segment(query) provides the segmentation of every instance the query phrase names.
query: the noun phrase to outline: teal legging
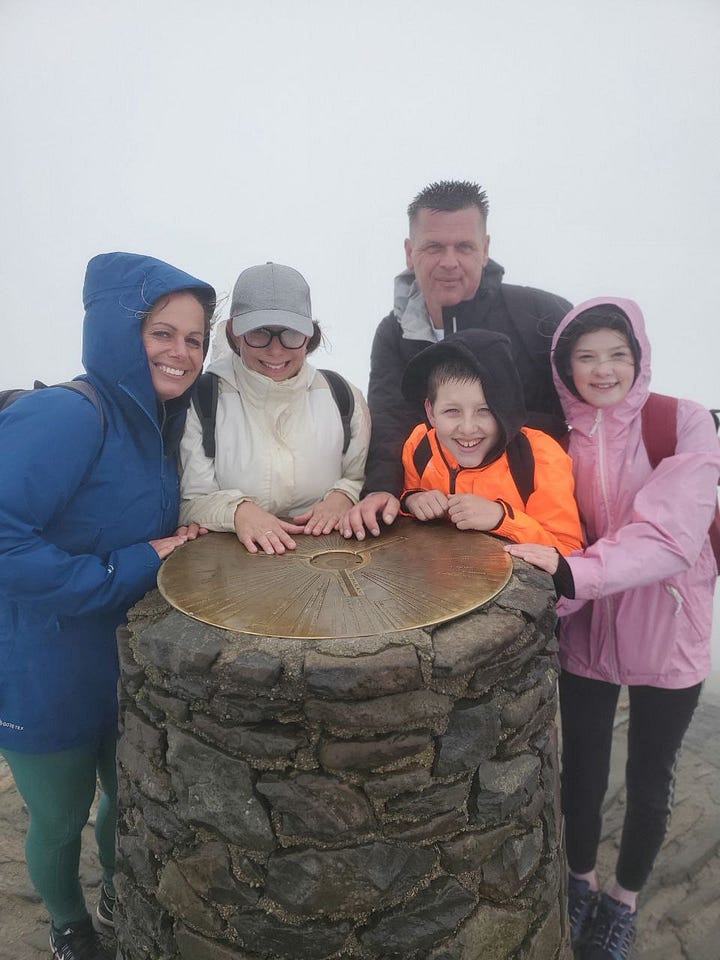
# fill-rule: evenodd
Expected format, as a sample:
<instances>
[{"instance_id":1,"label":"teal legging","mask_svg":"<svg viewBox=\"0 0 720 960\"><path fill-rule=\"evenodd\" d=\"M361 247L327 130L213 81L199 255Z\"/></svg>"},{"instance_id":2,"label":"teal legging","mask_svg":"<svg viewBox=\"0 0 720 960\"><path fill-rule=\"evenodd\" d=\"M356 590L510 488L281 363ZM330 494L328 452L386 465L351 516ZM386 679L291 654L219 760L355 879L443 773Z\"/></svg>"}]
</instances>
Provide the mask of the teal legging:
<instances>
[{"instance_id":1,"label":"teal legging","mask_svg":"<svg viewBox=\"0 0 720 960\"><path fill-rule=\"evenodd\" d=\"M0 749L11 770L18 790L28 808L30 819L25 845L26 859L31 880L48 909L54 926L61 929L88 916L79 876L81 833L87 821L99 778L102 790L95 826L95 831L104 885L114 894L112 883L115 864L115 830L117 814L117 778L115 765L116 735L114 731L94 743L70 750L43 754L32 754Z\"/></svg>"}]
</instances>

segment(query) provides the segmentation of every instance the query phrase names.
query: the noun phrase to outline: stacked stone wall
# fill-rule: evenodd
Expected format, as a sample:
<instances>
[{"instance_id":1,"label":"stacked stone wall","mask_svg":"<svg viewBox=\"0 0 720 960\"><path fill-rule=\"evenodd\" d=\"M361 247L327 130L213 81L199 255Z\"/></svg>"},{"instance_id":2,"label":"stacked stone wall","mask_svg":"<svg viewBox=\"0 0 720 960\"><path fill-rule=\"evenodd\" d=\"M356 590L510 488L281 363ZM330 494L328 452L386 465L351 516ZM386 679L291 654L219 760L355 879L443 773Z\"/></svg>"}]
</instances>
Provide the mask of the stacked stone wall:
<instances>
[{"instance_id":1,"label":"stacked stone wall","mask_svg":"<svg viewBox=\"0 0 720 960\"><path fill-rule=\"evenodd\" d=\"M553 599L549 578L519 563L508 586L491 605L448 624L381 636L335 640L291 640L229 633L188 619L152 593L132 611L128 628L120 631L121 680L120 801L117 930L121 960L323 960L336 957L448 960L555 960L568 957L561 888L564 876L560 831L555 727L556 675Z\"/></svg>"}]
</instances>

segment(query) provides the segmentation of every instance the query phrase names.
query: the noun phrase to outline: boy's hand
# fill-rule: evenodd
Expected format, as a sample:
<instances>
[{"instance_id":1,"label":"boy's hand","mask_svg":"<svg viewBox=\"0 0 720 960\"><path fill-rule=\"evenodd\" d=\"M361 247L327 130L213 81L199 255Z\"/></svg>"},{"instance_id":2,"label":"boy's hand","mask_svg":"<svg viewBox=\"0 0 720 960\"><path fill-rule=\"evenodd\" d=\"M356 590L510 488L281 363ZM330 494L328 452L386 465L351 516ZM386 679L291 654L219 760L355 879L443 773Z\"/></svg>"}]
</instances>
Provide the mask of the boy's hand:
<instances>
[{"instance_id":1,"label":"boy's hand","mask_svg":"<svg viewBox=\"0 0 720 960\"><path fill-rule=\"evenodd\" d=\"M491 500L472 494L453 494L448 499L448 515L451 521L460 530L470 529L480 531L494 530L502 521L505 514L504 508L497 501Z\"/></svg>"},{"instance_id":2,"label":"boy's hand","mask_svg":"<svg viewBox=\"0 0 720 960\"><path fill-rule=\"evenodd\" d=\"M404 505L407 512L417 519L423 521L438 519L444 516L448 509L448 497L439 490L431 490L411 494L405 498Z\"/></svg>"},{"instance_id":3,"label":"boy's hand","mask_svg":"<svg viewBox=\"0 0 720 960\"><path fill-rule=\"evenodd\" d=\"M365 537L365 527L374 536L378 536L380 532L378 515L382 514L383 522L389 526L396 518L400 507L399 500L393 495L387 492L375 492L369 494L355 505L341 517L338 527L339 532L347 539L353 536L362 541Z\"/></svg>"},{"instance_id":4,"label":"boy's hand","mask_svg":"<svg viewBox=\"0 0 720 960\"><path fill-rule=\"evenodd\" d=\"M330 533L337 528L341 518L353 505L352 500L339 490L333 490L322 500L314 504L311 508L301 515L292 517L293 523L304 525L303 534L317 536Z\"/></svg>"}]
</instances>

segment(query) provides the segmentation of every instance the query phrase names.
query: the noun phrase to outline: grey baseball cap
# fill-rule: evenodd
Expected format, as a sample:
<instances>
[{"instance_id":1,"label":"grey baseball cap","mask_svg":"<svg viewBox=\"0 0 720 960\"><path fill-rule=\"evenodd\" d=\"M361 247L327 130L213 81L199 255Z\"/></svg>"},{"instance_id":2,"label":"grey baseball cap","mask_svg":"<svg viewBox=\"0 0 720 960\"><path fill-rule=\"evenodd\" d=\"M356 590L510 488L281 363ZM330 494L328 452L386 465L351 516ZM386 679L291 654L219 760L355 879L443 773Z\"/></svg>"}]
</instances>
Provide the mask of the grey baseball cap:
<instances>
[{"instance_id":1,"label":"grey baseball cap","mask_svg":"<svg viewBox=\"0 0 720 960\"><path fill-rule=\"evenodd\" d=\"M266 326L279 326L296 330L309 337L314 333L311 309L310 291L307 283L301 274L289 266L269 262L246 269L239 275L233 290L229 320L233 334L238 337L251 330Z\"/></svg>"}]
</instances>

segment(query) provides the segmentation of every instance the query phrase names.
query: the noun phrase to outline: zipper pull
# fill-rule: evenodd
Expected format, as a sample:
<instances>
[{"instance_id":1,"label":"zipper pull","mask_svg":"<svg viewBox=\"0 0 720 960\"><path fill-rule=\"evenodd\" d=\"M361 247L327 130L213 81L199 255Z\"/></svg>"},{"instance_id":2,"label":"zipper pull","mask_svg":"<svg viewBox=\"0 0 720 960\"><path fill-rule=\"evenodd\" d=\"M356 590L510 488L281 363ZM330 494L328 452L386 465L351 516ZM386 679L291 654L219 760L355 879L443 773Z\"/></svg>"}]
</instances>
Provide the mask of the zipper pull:
<instances>
[{"instance_id":1,"label":"zipper pull","mask_svg":"<svg viewBox=\"0 0 720 960\"><path fill-rule=\"evenodd\" d=\"M589 436L593 436L600 425L602 418L602 410L598 408L594 424L589 432Z\"/></svg>"}]
</instances>

